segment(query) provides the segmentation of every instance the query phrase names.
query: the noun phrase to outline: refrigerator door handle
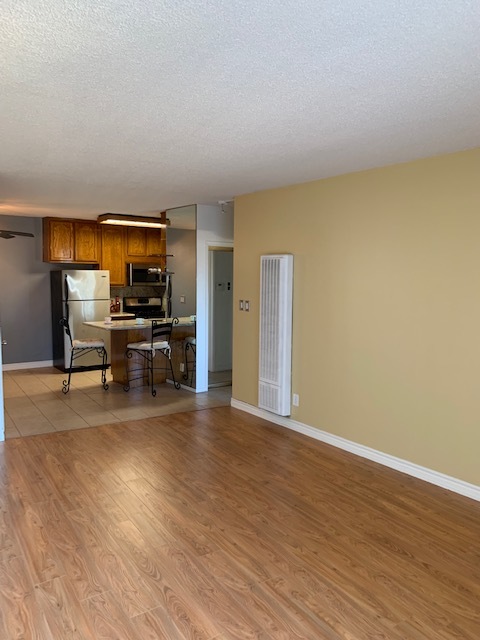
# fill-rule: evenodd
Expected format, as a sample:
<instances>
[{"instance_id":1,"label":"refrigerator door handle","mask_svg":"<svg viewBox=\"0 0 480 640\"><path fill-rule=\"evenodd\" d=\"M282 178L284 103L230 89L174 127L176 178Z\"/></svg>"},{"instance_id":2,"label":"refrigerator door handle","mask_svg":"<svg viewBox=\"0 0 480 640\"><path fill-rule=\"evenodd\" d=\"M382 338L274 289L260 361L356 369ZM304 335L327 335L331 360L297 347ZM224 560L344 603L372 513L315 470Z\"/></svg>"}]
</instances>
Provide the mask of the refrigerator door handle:
<instances>
[{"instance_id":1,"label":"refrigerator door handle","mask_svg":"<svg viewBox=\"0 0 480 640\"><path fill-rule=\"evenodd\" d=\"M68 325L69 323L69 294L68 279L67 281L68 276L66 275L65 274L64 281L64 287L65 307L65 314Z\"/></svg>"},{"instance_id":2,"label":"refrigerator door handle","mask_svg":"<svg viewBox=\"0 0 480 640\"><path fill-rule=\"evenodd\" d=\"M169 275L168 278L167 290L168 306L168 313L167 317L171 318L172 309L172 305L171 301L172 295L172 289L171 278Z\"/></svg>"}]
</instances>

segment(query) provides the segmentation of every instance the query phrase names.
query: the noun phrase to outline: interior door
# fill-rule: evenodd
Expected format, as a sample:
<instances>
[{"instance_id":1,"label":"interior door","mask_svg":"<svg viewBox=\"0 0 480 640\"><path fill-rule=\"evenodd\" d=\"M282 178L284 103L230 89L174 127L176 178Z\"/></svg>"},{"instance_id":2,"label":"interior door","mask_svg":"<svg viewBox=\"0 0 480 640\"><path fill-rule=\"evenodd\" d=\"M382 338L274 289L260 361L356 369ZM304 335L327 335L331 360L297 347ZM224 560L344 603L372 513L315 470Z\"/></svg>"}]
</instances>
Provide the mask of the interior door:
<instances>
[{"instance_id":1,"label":"interior door","mask_svg":"<svg viewBox=\"0 0 480 640\"><path fill-rule=\"evenodd\" d=\"M209 372L232 370L232 334L233 312L233 249L218 249L210 251L210 263L212 288L210 302L210 329L209 352Z\"/></svg>"}]
</instances>

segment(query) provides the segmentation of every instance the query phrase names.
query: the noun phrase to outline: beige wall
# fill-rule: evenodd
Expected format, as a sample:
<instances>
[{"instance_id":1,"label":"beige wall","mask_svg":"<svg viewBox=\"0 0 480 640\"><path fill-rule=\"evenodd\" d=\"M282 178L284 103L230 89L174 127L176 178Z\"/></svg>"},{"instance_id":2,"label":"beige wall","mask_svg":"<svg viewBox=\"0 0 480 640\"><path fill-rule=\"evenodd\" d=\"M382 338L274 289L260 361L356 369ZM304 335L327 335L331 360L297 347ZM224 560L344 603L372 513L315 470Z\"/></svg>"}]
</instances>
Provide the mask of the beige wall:
<instances>
[{"instance_id":1,"label":"beige wall","mask_svg":"<svg viewBox=\"0 0 480 640\"><path fill-rule=\"evenodd\" d=\"M240 312L234 303L233 398L257 406L259 256L270 253L294 253L293 372L292 391L300 394L300 406L292 409L292 419L480 486L480 149L463 152L239 197L235 201L234 299L250 299L251 313Z\"/></svg>"}]
</instances>

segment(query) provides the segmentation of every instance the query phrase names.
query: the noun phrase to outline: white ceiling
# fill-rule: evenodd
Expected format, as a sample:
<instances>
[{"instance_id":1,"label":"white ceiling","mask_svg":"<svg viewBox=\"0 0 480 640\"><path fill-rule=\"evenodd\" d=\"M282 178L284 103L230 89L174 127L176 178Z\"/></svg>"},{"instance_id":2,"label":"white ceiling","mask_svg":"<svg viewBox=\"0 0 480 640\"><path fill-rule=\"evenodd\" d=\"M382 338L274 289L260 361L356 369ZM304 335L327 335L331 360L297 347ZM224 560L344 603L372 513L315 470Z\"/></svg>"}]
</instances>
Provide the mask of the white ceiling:
<instances>
[{"instance_id":1,"label":"white ceiling","mask_svg":"<svg viewBox=\"0 0 480 640\"><path fill-rule=\"evenodd\" d=\"M0 213L7 215L52 215L94 218L101 212L144 213L195 203L215 203L241 194L480 145L480 2L472 0L116 0L2 0L0 14Z\"/></svg>"}]
</instances>

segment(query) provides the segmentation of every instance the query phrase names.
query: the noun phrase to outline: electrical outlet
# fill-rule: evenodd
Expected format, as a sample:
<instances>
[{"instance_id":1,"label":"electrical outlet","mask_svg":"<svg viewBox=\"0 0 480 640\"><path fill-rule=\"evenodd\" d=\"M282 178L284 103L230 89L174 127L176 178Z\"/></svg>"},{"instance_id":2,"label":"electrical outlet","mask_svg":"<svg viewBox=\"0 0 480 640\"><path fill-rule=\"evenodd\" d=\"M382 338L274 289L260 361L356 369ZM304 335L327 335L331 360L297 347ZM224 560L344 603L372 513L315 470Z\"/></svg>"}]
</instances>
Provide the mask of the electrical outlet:
<instances>
[{"instance_id":1,"label":"electrical outlet","mask_svg":"<svg viewBox=\"0 0 480 640\"><path fill-rule=\"evenodd\" d=\"M299 407L299 394L294 393L293 396L292 402L293 406Z\"/></svg>"},{"instance_id":2,"label":"electrical outlet","mask_svg":"<svg viewBox=\"0 0 480 640\"><path fill-rule=\"evenodd\" d=\"M185 367L184 363L180 363L179 366L179 371L183 373L185 369Z\"/></svg>"},{"instance_id":3,"label":"electrical outlet","mask_svg":"<svg viewBox=\"0 0 480 640\"><path fill-rule=\"evenodd\" d=\"M185 303L185 295L181 295L180 298L180 303Z\"/></svg>"}]
</instances>

